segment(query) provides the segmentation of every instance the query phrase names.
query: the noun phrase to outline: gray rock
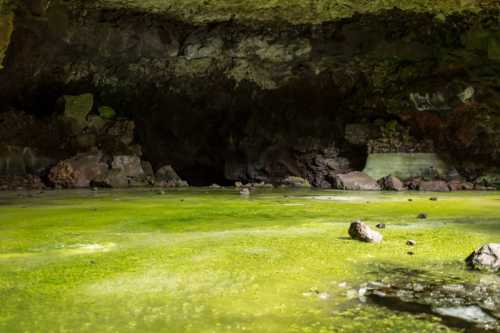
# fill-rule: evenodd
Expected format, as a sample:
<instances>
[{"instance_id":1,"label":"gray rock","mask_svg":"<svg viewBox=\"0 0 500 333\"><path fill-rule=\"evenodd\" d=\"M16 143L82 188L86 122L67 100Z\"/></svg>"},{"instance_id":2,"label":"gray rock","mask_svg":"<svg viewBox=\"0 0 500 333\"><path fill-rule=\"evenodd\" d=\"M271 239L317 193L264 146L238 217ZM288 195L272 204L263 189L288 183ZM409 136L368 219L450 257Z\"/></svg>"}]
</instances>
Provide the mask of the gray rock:
<instances>
[{"instance_id":1,"label":"gray rock","mask_svg":"<svg viewBox=\"0 0 500 333\"><path fill-rule=\"evenodd\" d=\"M349 230L349 235L354 239L366 242L373 243L378 243L383 240L383 236L379 232L372 230L369 226L364 223L360 221L356 221L351 224Z\"/></svg>"},{"instance_id":2,"label":"gray rock","mask_svg":"<svg viewBox=\"0 0 500 333\"><path fill-rule=\"evenodd\" d=\"M488 270L495 272L500 271L500 243L490 243L484 245L477 249L466 258L466 262L469 267L473 269Z\"/></svg>"},{"instance_id":3,"label":"gray rock","mask_svg":"<svg viewBox=\"0 0 500 333\"><path fill-rule=\"evenodd\" d=\"M415 246L417 242L414 240L409 240L405 243L409 246Z\"/></svg>"},{"instance_id":4,"label":"gray rock","mask_svg":"<svg viewBox=\"0 0 500 333\"><path fill-rule=\"evenodd\" d=\"M121 172L123 176L128 177L141 177L145 175L140 158L136 156L128 155L121 155L117 156L114 156L112 162L111 167Z\"/></svg>"},{"instance_id":5,"label":"gray rock","mask_svg":"<svg viewBox=\"0 0 500 333\"><path fill-rule=\"evenodd\" d=\"M366 174L362 172L351 172L349 173L336 175L335 180L335 185L337 189L348 190L359 190L376 191L381 189L378 183L372 178Z\"/></svg>"},{"instance_id":6,"label":"gray rock","mask_svg":"<svg viewBox=\"0 0 500 333\"><path fill-rule=\"evenodd\" d=\"M171 165L167 165L160 168L156 171L155 176L157 181L180 181L181 179Z\"/></svg>"},{"instance_id":7,"label":"gray rock","mask_svg":"<svg viewBox=\"0 0 500 333\"><path fill-rule=\"evenodd\" d=\"M241 194L239 195L245 196L249 196L250 194L250 190L247 188L243 188L239 193Z\"/></svg>"}]
</instances>

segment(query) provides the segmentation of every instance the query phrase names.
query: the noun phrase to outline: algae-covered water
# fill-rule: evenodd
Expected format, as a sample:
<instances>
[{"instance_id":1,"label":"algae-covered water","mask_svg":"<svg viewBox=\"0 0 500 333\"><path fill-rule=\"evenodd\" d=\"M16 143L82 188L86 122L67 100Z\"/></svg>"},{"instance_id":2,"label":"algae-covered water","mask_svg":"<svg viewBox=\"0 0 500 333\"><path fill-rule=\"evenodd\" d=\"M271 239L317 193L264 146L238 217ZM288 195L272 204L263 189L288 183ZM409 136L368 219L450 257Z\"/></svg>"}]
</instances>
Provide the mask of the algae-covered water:
<instances>
[{"instance_id":1,"label":"algae-covered water","mask_svg":"<svg viewBox=\"0 0 500 333\"><path fill-rule=\"evenodd\" d=\"M411 277L416 270L440 279L463 282L479 280L485 273L466 271L463 260L473 249L484 243L500 240L500 193L468 193L438 194L438 201L429 201L430 193L358 193L304 190L299 192L262 190L254 193L247 199L234 190L188 189L159 193L151 190L121 191L67 191L30 194L6 193L0 195L0 332L374 332L415 332L460 331L446 326L433 315L396 312L360 301L356 294L356 287L367 281L390 279L395 275ZM371 225L385 223L383 244L368 244L350 240L347 234L349 223L359 218ZM417 245L411 248L405 244L408 239L416 239ZM429 219L421 220L416 218L420 212L427 212Z\"/></svg>"}]
</instances>

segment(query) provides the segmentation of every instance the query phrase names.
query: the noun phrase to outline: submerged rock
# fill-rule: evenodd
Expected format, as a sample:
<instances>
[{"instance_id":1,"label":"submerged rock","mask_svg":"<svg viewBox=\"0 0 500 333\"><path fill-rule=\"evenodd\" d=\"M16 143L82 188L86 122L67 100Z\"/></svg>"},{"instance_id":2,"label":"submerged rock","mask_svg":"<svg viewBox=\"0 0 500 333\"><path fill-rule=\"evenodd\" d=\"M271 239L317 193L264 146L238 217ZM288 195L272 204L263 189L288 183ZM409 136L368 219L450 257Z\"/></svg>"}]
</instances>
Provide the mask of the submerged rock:
<instances>
[{"instance_id":1,"label":"submerged rock","mask_svg":"<svg viewBox=\"0 0 500 333\"><path fill-rule=\"evenodd\" d=\"M473 269L488 270L495 272L500 271L500 244L491 243L482 246L477 249L466 258L466 262L469 267Z\"/></svg>"},{"instance_id":2,"label":"submerged rock","mask_svg":"<svg viewBox=\"0 0 500 333\"><path fill-rule=\"evenodd\" d=\"M359 190L376 191L381 189L377 181L372 178L366 174L362 172L351 172L349 173L336 175L335 180L335 185L337 189L348 190Z\"/></svg>"},{"instance_id":3,"label":"submerged rock","mask_svg":"<svg viewBox=\"0 0 500 333\"><path fill-rule=\"evenodd\" d=\"M350 226L349 231L349 235L354 239L366 242L373 243L378 243L383 240L383 236L378 232L373 230L366 224L360 221L354 221Z\"/></svg>"}]
</instances>

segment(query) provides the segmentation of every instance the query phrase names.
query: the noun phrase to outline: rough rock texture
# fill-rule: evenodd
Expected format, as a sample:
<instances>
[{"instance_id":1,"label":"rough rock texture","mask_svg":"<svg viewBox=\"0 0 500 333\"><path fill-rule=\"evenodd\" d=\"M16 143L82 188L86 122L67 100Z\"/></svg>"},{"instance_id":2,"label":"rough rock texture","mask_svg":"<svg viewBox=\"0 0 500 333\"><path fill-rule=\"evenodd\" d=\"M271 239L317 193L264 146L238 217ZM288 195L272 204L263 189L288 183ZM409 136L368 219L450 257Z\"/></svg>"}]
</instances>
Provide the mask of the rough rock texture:
<instances>
[{"instance_id":1,"label":"rough rock texture","mask_svg":"<svg viewBox=\"0 0 500 333\"><path fill-rule=\"evenodd\" d=\"M362 172L352 172L345 174L340 174L336 175L335 180L335 188L345 190L367 190L365 191L379 190L381 189L380 185L374 179Z\"/></svg>"},{"instance_id":2,"label":"rough rock texture","mask_svg":"<svg viewBox=\"0 0 500 333\"><path fill-rule=\"evenodd\" d=\"M419 191L439 192L449 192L450 188L448 186L447 182L443 181L421 181L418 186Z\"/></svg>"},{"instance_id":3,"label":"rough rock texture","mask_svg":"<svg viewBox=\"0 0 500 333\"><path fill-rule=\"evenodd\" d=\"M0 112L11 106L41 117L50 115L58 98L63 95L94 94L96 103L86 121L96 124L68 138L69 144L58 148L70 155L102 144L100 133L122 137L112 154L141 154L132 143L134 135L142 146L144 155L156 167L171 163L183 177L196 182L269 181L291 175L304 177L315 186L328 187L335 174L362 169L369 150L399 152L432 150L474 164L458 166L471 174L500 162L500 99L498 73L500 67L499 4L494 0L444 1L415 0L337 1L278 1L106 0L90 1L54 0L49 2L29 1L18 7L3 68L0 72ZM320 143L315 151L325 160L332 159L319 150L335 144L337 166L329 171L329 164L303 157L311 154L301 150L302 143L310 138ZM109 127L102 122L108 117L95 118L103 105L116 110L116 119L126 116L129 120ZM382 138L373 138L365 128L382 128ZM361 127L345 127L351 124L365 124Z\"/></svg>"},{"instance_id":4,"label":"rough rock texture","mask_svg":"<svg viewBox=\"0 0 500 333\"><path fill-rule=\"evenodd\" d=\"M470 256L466 258L466 262L469 267L475 269L481 269L494 271L500 271L500 244L491 243L482 246L474 251Z\"/></svg>"},{"instance_id":5,"label":"rough rock texture","mask_svg":"<svg viewBox=\"0 0 500 333\"><path fill-rule=\"evenodd\" d=\"M359 221L354 221L350 226L349 231L349 235L354 239L366 242L373 243L378 243L383 240L383 236L379 232L372 230L369 226L364 223Z\"/></svg>"},{"instance_id":6,"label":"rough rock texture","mask_svg":"<svg viewBox=\"0 0 500 333\"><path fill-rule=\"evenodd\" d=\"M189 186L187 182L181 179L171 165L167 165L158 169L155 174L155 185L162 187L184 187Z\"/></svg>"},{"instance_id":7,"label":"rough rock texture","mask_svg":"<svg viewBox=\"0 0 500 333\"><path fill-rule=\"evenodd\" d=\"M102 152L96 151L92 152L79 154L72 158L60 162L50 170L48 177L51 183L55 186L65 188L82 188L89 187L92 181L106 174L108 169L108 165L102 161L103 156Z\"/></svg>"},{"instance_id":8,"label":"rough rock texture","mask_svg":"<svg viewBox=\"0 0 500 333\"><path fill-rule=\"evenodd\" d=\"M389 175L379 180L378 182L382 189L388 191L401 191L405 190L405 188L403 182L398 178L394 176Z\"/></svg>"}]
</instances>

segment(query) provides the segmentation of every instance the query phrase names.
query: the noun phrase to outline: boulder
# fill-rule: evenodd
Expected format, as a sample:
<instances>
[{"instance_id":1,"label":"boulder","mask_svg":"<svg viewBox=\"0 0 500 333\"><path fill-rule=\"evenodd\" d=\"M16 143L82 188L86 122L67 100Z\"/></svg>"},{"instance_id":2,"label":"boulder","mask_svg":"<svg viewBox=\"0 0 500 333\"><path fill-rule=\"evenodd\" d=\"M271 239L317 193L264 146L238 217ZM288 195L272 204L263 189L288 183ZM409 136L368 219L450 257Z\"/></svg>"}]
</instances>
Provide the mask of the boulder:
<instances>
[{"instance_id":1,"label":"boulder","mask_svg":"<svg viewBox=\"0 0 500 333\"><path fill-rule=\"evenodd\" d=\"M135 124L132 120L119 120L117 121L111 122L110 126L107 129L107 135L114 138L126 146L132 144L134 140L134 136Z\"/></svg>"},{"instance_id":2,"label":"boulder","mask_svg":"<svg viewBox=\"0 0 500 333\"><path fill-rule=\"evenodd\" d=\"M418 186L418 190L422 191L437 192L449 192L450 190L447 182L437 180L439 181L421 181Z\"/></svg>"},{"instance_id":3,"label":"boulder","mask_svg":"<svg viewBox=\"0 0 500 333\"><path fill-rule=\"evenodd\" d=\"M91 151L93 152L79 154L69 159L61 161L54 166L50 171L48 177L49 181L56 187L71 188L80 188L89 187L92 181L106 174L108 170L108 165L102 161L103 154L99 151Z\"/></svg>"},{"instance_id":4,"label":"boulder","mask_svg":"<svg viewBox=\"0 0 500 333\"><path fill-rule=\"evenodd\" d=\"M364 223L360 221L356 221L351 224L349 230L349 235L354 239L366 242L373 243L378 243L383 240L383 236L379 232L372 230L369 226Z\"/></svg>"},{"instance_id":5,"label":"boulder","mask_svg":"<svg viewBox=\"0 0 500 333\"><path fill-rule=\"evenodd\" d=\"M400 179L394 176L389 175L379 180L378 183L382 188L383 190L390 191L401 191L405 190L405 189L404 185Z\"/></svg>"},{"instance_id":6,"label":"boulder","mask_svg":"<svg viewBox=\"0 0 500 333\"><path fill-rule=\"evenodd\" d=\"M346 174L339 174L335 176L335 186L337 189L348 190L380 190L381 188L377 182L377 181L372 178L366 174L362 172L351 172Z\"/></svg>"},{"instance_id":7,"label":"boulder","mask_svg":"<svg viewBox=\"0 0 500 333\"><path fill-rule=\"evenodd\" d=\"M152 166L150 162L146 161L141 161L142 168L144 171L145 176L150 177L154 177L154 171Z\"/></svg>"},{"instance_id":8,"label":"boulder","mask_svg":"<svg viewBox=\"0 0 500 333\"><path fill-rule=\"evenodd\" d=\"M473 190L475 185L469 182L463 182L459 180L453 180L447 183L450 190L450 191L454 191Z\"/></svg>"},{"instance_id":9,"label":"boulder","mask_svg":"<svg viewBox=\"0 0 500 333\"><path fill-rule=\"evenodd\" d=\"M496 272L500 271L500 243L490 243L484 245L477 249L468 256L465 261L469 268L483 270L487 270L491 271Z\"/></svg>"},{"instance_id":10,"label":"boulder","mask_svg":"<svg viewBox=\"0 0 500 333\"><path fill-rule=\"evenodd\" d=\"M130 178L126 176L126 175L122 170L118 169L111 169L107 171L107 172L92 180L91 185L101 187L122 188L129 187L130 183Z\"/></svg>"},{"instance_id":11,"label":"boulder","mask_svg":"<svg viewBox=\"0 0 500 333\"><path fill-rule=\"evenodd\" d=\"M186 181L182 180L176 172L171 165L166 165L157 170L155 176L155 185L162 187L187 187L190 185Z\"/></svg>"},{"instance_id":12,"label":"boulder","mask_svg":"<svg viewBox=\"0 0 500 333\"><path fill-rule=\"evenodd\" d=\"M286 186L302 188L307 188L311 187L311 185L308 180L305 179L301 177L293 176L289 176L282 180L282 184Z\"/></svg>"},{"instance_id":13,"label":"boulder","mask_svg":"<svg viewBox=\"0 0 500 333\"><path fill-rule=\"evenodd\" d=\"M136 156L130 155L120 155L118 156L114 156L111 165L112 169L118 170L126 177L140 177L145 176L145 172L144 172L140 158Z\"/></svg>"}]
</instances>

